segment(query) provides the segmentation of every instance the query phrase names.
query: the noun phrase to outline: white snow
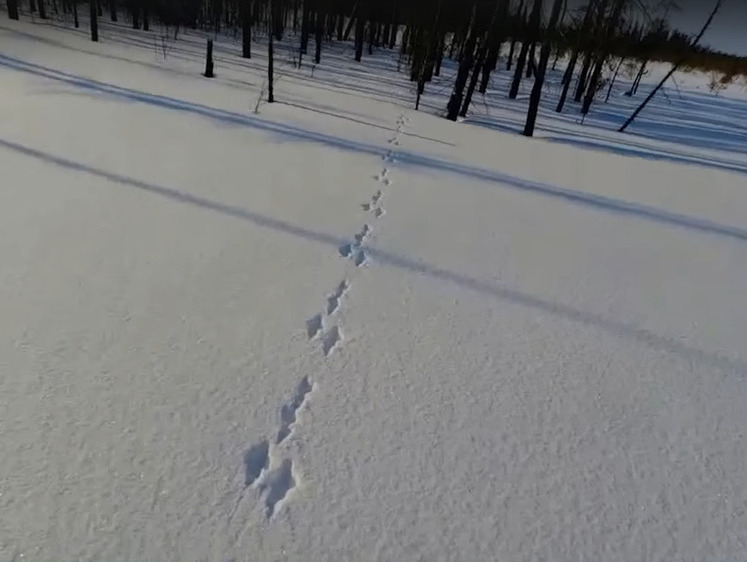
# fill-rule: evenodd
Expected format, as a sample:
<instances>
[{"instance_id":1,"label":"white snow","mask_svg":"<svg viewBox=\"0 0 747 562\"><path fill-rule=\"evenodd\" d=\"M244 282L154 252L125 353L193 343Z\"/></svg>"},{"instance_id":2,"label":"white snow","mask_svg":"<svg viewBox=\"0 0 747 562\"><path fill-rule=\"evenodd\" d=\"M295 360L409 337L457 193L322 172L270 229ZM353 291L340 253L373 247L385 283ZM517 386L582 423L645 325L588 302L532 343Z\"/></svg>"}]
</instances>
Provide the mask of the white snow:
<instances>
[{"instance_id":1,"label":"white snow","mask_svg":"<svg viewBox=\"0 0 747 562\"><path fill-rule=\"evenodd\" d=\"M415 112L413 88L388 51L354 64L349 44L325 47L321 66L293 69L281 44L277 104L255 107L266 72L261 40L251 60L240 59L237 43L221 36L216 43L216 79L202 78L204 36L192 32L161 43L161 31L135 31L103 22L99 45L65 24L0 21L0 559L317 560L738 560L747 553L747 354L744 345L747 328L747 102L725 91L718 99L684 84L653 103L625 136L612 131L636 103L617 90L580 125L575 109L556 117L552 91L543 104L535 140L520 136L528 83L516 103L505 98L506 71L498 73L484 103L479 95L465 124L441 119L455 68L428 86L421 111Z\"/></svg>"}]
</instances>

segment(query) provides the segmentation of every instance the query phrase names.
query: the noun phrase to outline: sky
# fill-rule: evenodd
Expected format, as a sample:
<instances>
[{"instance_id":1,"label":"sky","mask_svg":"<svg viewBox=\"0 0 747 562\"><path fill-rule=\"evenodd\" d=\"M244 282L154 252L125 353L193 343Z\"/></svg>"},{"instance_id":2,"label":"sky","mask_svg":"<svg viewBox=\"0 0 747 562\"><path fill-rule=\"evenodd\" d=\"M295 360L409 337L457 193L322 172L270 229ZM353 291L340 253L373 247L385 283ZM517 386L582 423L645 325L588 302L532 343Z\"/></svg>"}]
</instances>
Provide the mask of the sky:
<instances>
[{"instance_id":1,"label":"sky","mask_svg":"<svg viewBox=\"0 0 747 562\"><path fill-rule=\"evenodd\" d=\"M703 38L702 43L729 53L747 56L747 0L723 0L724 4L714 19L713 23ZM680 0L681 11L671 14L672 27L680 29L687 32L698 33L714 6L716 0Z\"/></svg>"},{"instance_id":2,"label":"sky","mask_svg":"<svg viewBox=\"0 0 747 562\"><path fill-rule=\"evenodd\" d=\"M747 0L723 0L723 5L700 43L728 53L747 56ZM680 10L671 12L669 18L672 27L688 33L697 34L700 30L714 7L716 0L677 0ZM570 0L569 5L585 5L587 0ZM641 0L648 5L654 0Z\"/></svg>"}]
</instances>

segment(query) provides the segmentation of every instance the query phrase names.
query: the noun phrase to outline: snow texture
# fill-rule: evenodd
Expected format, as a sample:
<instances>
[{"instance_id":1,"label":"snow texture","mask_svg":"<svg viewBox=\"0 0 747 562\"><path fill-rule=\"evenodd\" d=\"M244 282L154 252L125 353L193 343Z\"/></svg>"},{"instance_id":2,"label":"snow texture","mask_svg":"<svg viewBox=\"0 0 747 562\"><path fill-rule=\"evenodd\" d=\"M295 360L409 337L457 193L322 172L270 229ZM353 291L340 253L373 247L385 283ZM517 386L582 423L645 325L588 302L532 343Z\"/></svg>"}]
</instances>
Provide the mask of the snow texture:
<instances>
[{"instance_id":1,"label":"snow texture","mask_svg":"<svg viewBox=\"0 0 747 562\"><path fill-rule=\"evenodd\" d=\"M203 79L204 33L136 30L101 20L101 43L65 24L0 21L0 560L519 560L690 561L743 559L747 550L747 350L747 129L747 100L736 87L714 97L682 73L623 136L613 132L661 72L648 76L637 97L625 97L626 77L581 125L577 106L555 115L560 70L552 74L534 140L520 136L530 83L524 82L518 101L506 100L504 60L484 98L478 95L464 124L441 118L455 70L448 60L414 112L414 93L406 73L396 74L397 52L380 51L356 64L349 44L326 45L317 69L289 65L297 36L278 43L278 103L255 106L267 68L261 40L248 61L232 37L215 38L215 79Z\"/></svg>"}]
</instances>

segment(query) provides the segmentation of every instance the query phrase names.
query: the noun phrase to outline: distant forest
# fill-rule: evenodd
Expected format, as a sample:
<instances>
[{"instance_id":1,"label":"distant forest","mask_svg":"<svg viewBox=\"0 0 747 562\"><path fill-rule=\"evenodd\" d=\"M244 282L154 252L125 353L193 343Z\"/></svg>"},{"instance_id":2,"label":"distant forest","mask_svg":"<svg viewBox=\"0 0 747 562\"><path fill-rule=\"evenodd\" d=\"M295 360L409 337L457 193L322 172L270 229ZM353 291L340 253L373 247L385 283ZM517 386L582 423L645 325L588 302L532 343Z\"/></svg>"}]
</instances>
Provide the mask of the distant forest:
<instances>
[{"instance_id":1,"label":"distant forest","mask_svg":"<svg viewBox=\"0 0 747 562\"><path fill-rule=\"evenodd\" d=\"M578 103L584 115L597 100L607 98L622 68L632 69L634 78L626 95L634 97L651 61L666 61L674 65L668 77L678 68L691 68L713 73L711 88L717 90L747 73L747 58L717 52L698 43L724 0L702 0L713 4L713 11L697 37L669 28L668 16L679 9L676 0L590 0L578 8L569 9L568 0L91 0L82 4L73 0L28 0L28 12L47 19L50 12L66 14L78 27L78 9L85 9L93 42L98 40L98 19L124 20L135 29L149 30L154 23L172 27L175 38L181 28L241 32L243 57L252 56L252 34L258 32L269 38L269 102L272 98L272 44L293 33L300 58L310 55L317 64L323 59L324 45L333 41L354 41L354 58L359 61L376 48L396 49L417 88L417 102L434 75L439 76L444 56L458 63L452 94L445 112L450 120L467 114L475 91L486 93L492 72L500 65L512 75L508 96L515 99L523 80L533 80L525 134L531 137L547 70L563 64L562 91L555 111L562 112L569 98ZM9 18L19 19L19 0L6 0ZM207 76L212 74L212 44L208 46Z\"/></svg>"}]
</instances>

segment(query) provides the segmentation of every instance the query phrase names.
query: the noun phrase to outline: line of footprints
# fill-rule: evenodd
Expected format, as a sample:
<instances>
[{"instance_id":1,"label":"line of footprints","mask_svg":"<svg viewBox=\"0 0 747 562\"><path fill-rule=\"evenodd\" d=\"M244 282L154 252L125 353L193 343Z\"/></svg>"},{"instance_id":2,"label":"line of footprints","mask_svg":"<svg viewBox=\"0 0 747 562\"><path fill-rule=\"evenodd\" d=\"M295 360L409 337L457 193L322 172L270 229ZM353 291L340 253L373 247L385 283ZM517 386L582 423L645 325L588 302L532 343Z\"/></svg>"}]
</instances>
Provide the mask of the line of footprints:
<instances>
[{"instance_id":1,"label":"line of footprints","mask_svg":"<svg viewBox=\"0 0 747 562\"><path fill-rule=\"evenodd\" d=\"M245 489L255 488L264 500L265 514L269 520L280 509L290 493L296 486L299 479L291 459L279 459L275 449L291 436L297 422L298 412L303 408L314 389L314 383L306 376L301 379L289 401L281 406L279 414L280 422L278 431L274 440L265 439L251 447L244 455ZM323 311L306 321L306 332L309 340L318 341L325 357L329 356L341 345L343 338L342 331L334 321L335 314L340 308L343 298L351 288L348 280L343 280L327 295ZM340 255L352 261L357 268L366 264L368 259L364 245L373 229L366 223L353 239L339 248ZM383 194L380 189L361 207L377 219L385 215L385 210L382 205ZM410 119L403 114L398 118L396 133L387 143L393 146L399 146L399 138ZM388 168L384 167L373 179L387 188L392 185ZM396 163L396 152L390 148L382 158L387 163ZM243 495L239 497L232 514L236 511Z\"/></svg>"}]
</instances>

